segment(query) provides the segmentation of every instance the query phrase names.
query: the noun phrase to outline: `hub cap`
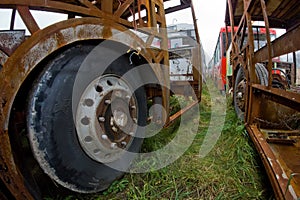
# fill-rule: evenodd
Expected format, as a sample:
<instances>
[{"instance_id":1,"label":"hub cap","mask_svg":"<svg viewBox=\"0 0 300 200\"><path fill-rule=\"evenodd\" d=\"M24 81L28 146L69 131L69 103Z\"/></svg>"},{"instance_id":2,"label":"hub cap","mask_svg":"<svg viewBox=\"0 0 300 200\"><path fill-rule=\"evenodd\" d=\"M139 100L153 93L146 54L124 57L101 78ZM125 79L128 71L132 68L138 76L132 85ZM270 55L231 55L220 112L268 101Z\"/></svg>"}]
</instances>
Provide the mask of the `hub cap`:
<instances>
[{"instance_id":1,"label":"hub cap","mask_svg":"<svg viewBox=\"0 0 300 200\"><path fill-rule=\"evenodd\" d=\"M121 157L125 150L126 150L130 147L137 129L137 121L138 115L137 104L137 100L127 82L126 82L120 78L113 75L107 75L96 79L89 84L81 96L76 113L76 127L79 140L81 146L87 155L98 162L105 163L113 162Z\"/></svg>"}]
</instances>

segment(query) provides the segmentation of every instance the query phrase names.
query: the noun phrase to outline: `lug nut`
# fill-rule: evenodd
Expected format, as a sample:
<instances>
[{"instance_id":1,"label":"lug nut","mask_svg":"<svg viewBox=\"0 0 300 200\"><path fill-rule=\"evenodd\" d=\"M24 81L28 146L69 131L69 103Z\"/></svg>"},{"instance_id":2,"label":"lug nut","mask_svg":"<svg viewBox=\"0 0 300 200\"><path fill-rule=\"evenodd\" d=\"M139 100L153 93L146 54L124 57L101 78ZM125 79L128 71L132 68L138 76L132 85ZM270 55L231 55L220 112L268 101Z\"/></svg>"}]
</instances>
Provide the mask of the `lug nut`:
<instances>
[{"instance_id":1,"label":"lug nut","mask_svg":"<svg viewBox=\"0 0 300 200\"><path fill-rule=\"evenodd\" d=\"M100 122L105 122L105 118L104 117L100 117L98 118Z\"/></svg>"},{"instance_id":2,"label":"lug nut","mask_svg":"<svg viewBox=\"0 0 300 200\"><path fill-rule=\"evenodd\" d=\"M131 109L136 109L136 106L131 106Z\"/></svg>"},{"instance_id":3,"label":"lug nut","mask_svg":"<svg viewBox=\"0 0 300 200\"><path fill-rule=\"evenodd\" d=\"M100 137L104 140L107 140L108 138L108 136L107 135L103 135Z\"/></svg>"},{"instance_id":4,"label":"lug nut","mask_svg":"<svg viewBox=\"0 0 300 200\"><path fill-rule=\"evenodd\" d=\"M119 130L117 128L113 126L112 129L115 133L116 132Z\"/></svg>"},{"instance_id":5,"label":"lug nut","mask_svg":"<svg viewBox=\"0 0 300 200\"><path fill-rule=\"evenodd\" d=\"M133 122L136 123L137 123L137 118L133 118Z\"/></svg>"},{"instance_id":6,"label":"lug nut","mask_svg":"<svg viewBox=\"0 0 300 200\"><path fill-rule=\"evenodd\" d=\"M110 124L112 127L114 125L114 121L113 117L111 117Z\"/></svg>"},{"instance_id":7,"label":"lug nut","mask_svg":"<svg viewBox=\"0 0 300 200\"><path fill-rule=\"evenodd\" d=\"M122 144L121 145L124 147L128 144L124 141L120 143Z\"/></svg>"},{"instance_id":8,"label":"lug nut","mask_svg":"<svg viewBox=\"0 0 300 200\"><path fill-rule=\"evenodd\" d=\"M105 100L105 104L111 104L111 100L107 100L109 99Z\"/></svg>"}]
</instances>

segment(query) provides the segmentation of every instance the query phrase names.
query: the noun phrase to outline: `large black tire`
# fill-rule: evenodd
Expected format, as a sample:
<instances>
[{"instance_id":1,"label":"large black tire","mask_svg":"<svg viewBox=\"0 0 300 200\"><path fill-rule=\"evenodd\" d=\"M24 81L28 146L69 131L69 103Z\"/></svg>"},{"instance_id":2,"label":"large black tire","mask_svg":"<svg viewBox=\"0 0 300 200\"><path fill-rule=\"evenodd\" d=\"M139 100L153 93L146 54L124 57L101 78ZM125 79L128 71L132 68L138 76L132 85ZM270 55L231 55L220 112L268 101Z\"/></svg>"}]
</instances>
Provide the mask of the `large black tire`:
<instances>
[{"instance_id":1,"label":"large black tire","mask_svg":"<svg viewBox=\"0 0 300 200\"><path fill-rule=\"evenodd\" d=\"M239 67L235 80L233 98L235 111L239 119L244 120L245 107L246 99L245 100L246 94L245 96L247 82L245 74L243 67ZM257 63L255 66L255 72L260 84L263 85L267 86L268 84L268 72L266 68L265 68L263 64Z\"/></svg>"},{"instance_id":2,"label":"large black tire","mask_svg":"<svg viewBox=\"0 0 300 200\"><path fill-rule=\"evenodd\" d=\"M91 193L101 191L107 188L115 180L122 176L124 172L116 170L92 158L85 152L80 143L76 129L72 109L73 88L76 76L79 69L84 60L96 45L88 44L83 45L78 44L65 50L47 63L43 71L36 81L28 99L27 125L29 134L29 138L35 157L44 171L52 179L68 189L78 192L85 193ZM106 74L112 74L117 77L121 76L133 67L129 63L128 56L122 55L110 64L105 73ZM133 92L137 100L138 114L137 124L143 126L146 124L146 100L145 91L142 87ZM127 150L131 152L135 152L139 151L143 140L139 138L134 138L131 142ZM130 84L134 84L139 81L139 77L133 77L129 80L125 80ZM129 48L121 45L120 53L124 50ZM98 63L102 68L107 66L101 66L101 56ZM130 162L123 165L128 166Z\"/></svg>"}]
</instances>

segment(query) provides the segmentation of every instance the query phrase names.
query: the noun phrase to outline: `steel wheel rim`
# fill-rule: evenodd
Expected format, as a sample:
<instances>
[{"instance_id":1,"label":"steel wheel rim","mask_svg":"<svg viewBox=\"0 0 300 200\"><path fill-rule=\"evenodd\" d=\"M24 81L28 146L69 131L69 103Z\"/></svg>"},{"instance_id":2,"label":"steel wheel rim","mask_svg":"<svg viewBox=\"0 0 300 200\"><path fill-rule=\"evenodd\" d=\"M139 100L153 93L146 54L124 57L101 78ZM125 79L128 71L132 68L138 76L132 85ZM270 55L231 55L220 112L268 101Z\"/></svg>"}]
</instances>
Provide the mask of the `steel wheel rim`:
<instances>
[{"instance_id":1,"label":"steel wheel rim","mask_svg":"<svg viewBox=\"0 0 300 200\"><path fill-rule=\"evenodd\" d=\"M137 129L138 109L138 105L137 100L129 84L121 78L114 75L105 75L92 81L86 88L81 97L76 112L76 126L77 134L81 147L88 156L94 160L101 163L109 163L118 160L126 150L128 150L134 138Z\"/></svg>"}]
</instances>

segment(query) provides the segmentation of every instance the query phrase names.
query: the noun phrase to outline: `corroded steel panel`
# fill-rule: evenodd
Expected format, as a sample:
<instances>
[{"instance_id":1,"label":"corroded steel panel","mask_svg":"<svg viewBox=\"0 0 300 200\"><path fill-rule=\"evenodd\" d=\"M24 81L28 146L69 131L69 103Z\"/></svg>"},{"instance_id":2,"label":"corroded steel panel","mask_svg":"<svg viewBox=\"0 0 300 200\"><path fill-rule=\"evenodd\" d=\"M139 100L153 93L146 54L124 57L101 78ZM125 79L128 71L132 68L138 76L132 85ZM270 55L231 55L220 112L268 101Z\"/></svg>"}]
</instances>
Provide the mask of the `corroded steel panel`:
<instances>
[{"instance_id":1,"label":"corroded steel panel","mask_svg":"<svg viewBox=\"0 0 300 200\"><path fill-rule=\"evenodd\" d=\"M299 126L300 114L300 94L292 90L284 88L277 88L273 85L272 64L272 59L285 54L300 50L299 36L300 24L300 19L299 15L300 11L299 1L295 0L276 0L272 1L256 0L228 0L225 21L227 25L231 25L231 30L237 31L232 35L232 52L234 74L236 74L239 67L243 67L245 71L246 86L244 98L246 102L245 117L245 123L249 134L256 148L259 152L275 193L276 199L298 199L300 196L299 160L300 144ZM253 47L254 43L254 33L252 30L252 21L265 21L266 45L255 52ZM266 85L259 83L255 66L258 62L267 62L266 70L267 69L268 84ZM286 28L287 32L270 43L270 28ZM244 38L243 30L248 30L247 40L245 45L241 45Z\"/></svg>"},{"instance_id":2,"label":"corroded steel panel","mask_svg":"<svg viewBox=\"0 0 300 200\"><path fill-rule=\"evenodd\" d=\"M0 31L0 50L1 50L9 56L15 51L18 47L25 39L25 30L20 30L18 31Z\"/></svg>"}]
</instances>

